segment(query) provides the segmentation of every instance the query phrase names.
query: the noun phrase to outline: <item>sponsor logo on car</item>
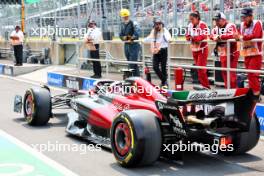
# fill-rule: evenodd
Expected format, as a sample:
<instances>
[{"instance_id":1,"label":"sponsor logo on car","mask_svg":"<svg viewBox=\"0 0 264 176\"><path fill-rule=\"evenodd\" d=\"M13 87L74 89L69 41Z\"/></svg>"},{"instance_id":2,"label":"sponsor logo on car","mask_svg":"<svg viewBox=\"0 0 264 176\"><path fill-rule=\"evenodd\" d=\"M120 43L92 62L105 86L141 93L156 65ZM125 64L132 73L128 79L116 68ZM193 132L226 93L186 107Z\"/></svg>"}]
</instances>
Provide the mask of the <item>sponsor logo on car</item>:
<instances>
[{"instance_id":1,"label":"sponsor logo on car","mask_svg":"<svg viewBox=\"0 0 264 176\"><path fill-rule=\"evenodd\" d=\"M190 93L188 97L189 100L214 100L228 98L232 98L234 96L235 92L234 90L225 91L219 90L217 91L195 91Z\"/></svg>"}]
</instances>

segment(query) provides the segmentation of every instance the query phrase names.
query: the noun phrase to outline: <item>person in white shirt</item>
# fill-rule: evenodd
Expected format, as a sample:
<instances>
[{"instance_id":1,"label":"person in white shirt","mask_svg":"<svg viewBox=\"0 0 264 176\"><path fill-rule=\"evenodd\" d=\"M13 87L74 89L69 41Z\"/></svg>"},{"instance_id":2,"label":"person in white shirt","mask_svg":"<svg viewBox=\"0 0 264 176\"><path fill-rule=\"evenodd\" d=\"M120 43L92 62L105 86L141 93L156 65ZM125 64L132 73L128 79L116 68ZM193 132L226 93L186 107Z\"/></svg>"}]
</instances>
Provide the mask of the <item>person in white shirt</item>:
<instances>
[{"instance_id":1,"label":"person in white shirt","mask_svg":"<svg viewBox=\"0 0 264 176\"><path fill-rule=\"evenodd\" d=\"M93 21L90 21L88 25L88 29L87 33L84 37L84 41L90 54L90 57L93 59L98 59L100 58L99 53L100 46L99 43L103 41L103 37L102 34L101 29L97 27L96 22L92 20ZM98 61L93 61L93 69L94 75L90 77L98 79L102 77L101 74L101 63Z\"/></svg>"},{"instance_id":2,"label":"person in white shirt","mask_svg":"<svg viewBox=\"0 0 264 176\"><path fill-rule=\"evenodd\" d=\"M14 53L16 61L15 66L22 66L23 64L23 47L24 35L19 26L16 26L15 29L16 30L12 32L10 36L11 44L12 45L14 49Z\"/></svg>"},{"instance_id":3,"label":"person in white shirt","mask_svg":"<svg viewBox=\"0 0 264 176\"><path fill-rule=\"evenodd\" d=\"M156 74L157 74L161 81L161 86L163 87L167 87L167 76L168 78L167 71L168 49L169 43L172 39L172 37L170 33L164 26L163 22L159 19L155 19L154 22L154 26L150 34L145 40L146 41L152 40L151 41L151 51L153 55L153 68Z\"/></svg>"}]
</instances>

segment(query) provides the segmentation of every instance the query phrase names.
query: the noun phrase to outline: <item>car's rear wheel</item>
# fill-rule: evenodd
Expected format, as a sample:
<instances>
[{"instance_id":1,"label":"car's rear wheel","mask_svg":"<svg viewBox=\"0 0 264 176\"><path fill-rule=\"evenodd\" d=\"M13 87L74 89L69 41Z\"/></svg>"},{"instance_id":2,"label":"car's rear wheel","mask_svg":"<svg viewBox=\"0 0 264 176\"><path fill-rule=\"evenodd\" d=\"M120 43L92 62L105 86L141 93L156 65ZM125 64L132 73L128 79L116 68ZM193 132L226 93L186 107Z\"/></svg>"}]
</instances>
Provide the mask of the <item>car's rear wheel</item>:
<instances>
[{"instance_id":1,"label":"car's rear wheel","mask_svg":"<svg viewBox=\"0 0 264 176\"><path fill-rule=\"evenodd\" d=\"M115 119L112 124L111 131L111 143L112 151L116 159L121 166L126 167L140 166L145 165L149 165L155 162L159 158L161 149L162 140L160 126L158 120L156 116L153 112L144 110L130 110L120 113Z\"/></svg>"},{"instance_id":2,"label":"car's rear wheel","mask_svg":"<svg viewBox=\"0 0 264 176\"><path fill-rule=\"evenodd\" d=\"M27 90L24 97L23 105L24 115L25 119L29 125L36 126L43 126L47 124L51 116L51 96L49 90L45 88L32 88L28 90Z\"/></svg>"},{"instance_id":3,"label":"car's rear wheel","mask_svg":"<svg viewBox=\"0 0 264 176\"><path fill-rule=\"evenodd\" d=\"M248 132L243 132L235 136L234 141L236 145L234 147L234 152L231 153L236 154L242 154L247 152L254 148L257 144L260 138L260 124L257 117L256 118L256 114L251 120L250 127Z\"/></svg>"},{"instance_id":4,"label":"car's rear wheel","mask_svg":"<svg viewBox=\"0 0 264 176\"><path fill-rule=\"evenodd\" d=\"M250 125L249 130L250 131L237 133L232 136L233 146L233 147L232 151L222 152L220 152L226 155L234 155L243 154L249 151L254 148L257 144L259 140L260 136L260 124L256 115L253 116L250 122ZM210 113L211 116L214 117L220 117L224 116L224 108L222 107L215 107Z\"/></svg>"}]
</instances>

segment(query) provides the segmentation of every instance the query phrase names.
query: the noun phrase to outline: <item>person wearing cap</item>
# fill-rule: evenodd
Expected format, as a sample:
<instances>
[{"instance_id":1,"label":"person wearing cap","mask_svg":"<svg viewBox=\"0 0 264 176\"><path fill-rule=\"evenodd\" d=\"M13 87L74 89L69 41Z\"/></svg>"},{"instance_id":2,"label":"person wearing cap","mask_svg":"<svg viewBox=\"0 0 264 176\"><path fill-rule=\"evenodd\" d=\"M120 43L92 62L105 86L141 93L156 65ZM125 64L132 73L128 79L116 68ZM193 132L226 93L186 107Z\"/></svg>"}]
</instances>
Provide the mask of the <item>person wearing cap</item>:
<instances>
[{"instance_id":1,"label":"person wearing cap","mask_svg":"<svg viewBox=\"0 0 264 176\"><path fill-rule=\"evenodd\" d=\"M241 17L242 21L240 29L241 36L237 35L235 39L242 40L243 40L241 54L245 59L245 65L246 69L255 70L261 70L262 62L262 42L251 42L251 40L256 39L262 39L263 37L263 33L262 22L258 20L254 20L253 12L253 8L244 8L241 13ZM259 73L248 73L249 86L253 91L254 97L257 101L259 100L260 92L260 84Z\"/></svg>"},{"instance_id":2,"label":"person wearing cap","mask_svg":"<svg viewBox=\"0 0 264 176\"><path fill-rule=\"evenodd\" d=\"M151 52L153 55L153 68L155 72L161 81L161 87L166 88L168 87L167 80L168 75L167 74L167 67L168 53L168 49L169 43L172 39L172 37L169 31L165 28L164 24L161 20L161 19L158 18L154 20L154 26L150 34L145 40L146 41L151 41Z\"/></svg>"},{"instance_id":3,"label":"person wearing cap","mask_svg":"<svg viewBox=\"0 0 264 176\"><path fill-rule=\"evenodd\" d=\"M226 20L226 16L221 12L219 12L212 18L215 22L216 26L213 30L212 34L210 35L210 39L217 42L216 44L216 48L218 53L219 58L220 56L221 66L223 68L227 68L227 42L224 41L231 39L235 39L235 35L239 32L238 31L235 24L231 23ZM232 42L230 46L230 52L229 50L230 56L230 68L237 68L238 62L238 61L240 54L238 50L238 47L237 42ZM230 72L230 87L233 88L237 88L237 77L236 72ZM227 87L227 73L226 71L222 71L222 75L225 85L226 89Z\"/></svg>"},{"instance_id":4,"label":"person wearing cap","mask_svg":"<svg viewBox=\"0 0 264 176\"><path fill-rule=\"evenodd\" d=\"M12 32L10 36L11 44L13 47L14 51L15 61L16 61L15 66L22 66L23 64L23 47L24 35L22 31L21 30L20 26L16 26L14 31Z\"/></svg>"},{"instance_id":5,"label":"person wearing cap","mask_svg":"<svg viewBox=\"0 0 264 176\"><path fill-rule=\"evenodd\" d=\"M192 12L189 16L190 24L188 25L188 29L186 37L186 40L191 42L191 48L194 60L196 66L205 66L207 65L208 53L208 44L203 40L207 40L209 34L207 25L205 22L201 21L200 14L198 11L194 11L196 12ZM210 87L206 69L198 69L198 79L200 83L204 88L209 89L210 89Z\"/></svg>"},{"instance_id":6,"label":"person wearing cap","mask_svg":"<svg viewBox=\"0 0 264 176\"><path fill-rule=\"evenodd\" d=\"M130 61L137 62L138 60L139 55L140 47L139 43L133 41L139 39L141 31L138 24L130 19L130 11L127 9L123 9L120 11L120 15L122 19L121 28L121 30L119 36L121 40L125 42L124 47L124 49L125 55L128 61ZM129 64L129 69L133 70L132 72L133 76L140 76L139 69L137 64Z\"/></svg>"},{"instance_id":7,"label":"person wearing cap","mask_svg":"<svg viewBox=\"0 0 264 176\"><path fill-rule=\"evenodd\" d=\"M84 41L90 54L90 57L93 59L98 59L100 58L99 53L100 47L99 43L103 41L102 33L100 28L97 27L96 22L92 20L88 24L88 29L87 33L84 37ZM101 72L102 72L101 68L101 64L100 61L93 61L93 69L94 75L90 77L93 78L98 79L102 77Z\"/></svg>"}]
</instances>

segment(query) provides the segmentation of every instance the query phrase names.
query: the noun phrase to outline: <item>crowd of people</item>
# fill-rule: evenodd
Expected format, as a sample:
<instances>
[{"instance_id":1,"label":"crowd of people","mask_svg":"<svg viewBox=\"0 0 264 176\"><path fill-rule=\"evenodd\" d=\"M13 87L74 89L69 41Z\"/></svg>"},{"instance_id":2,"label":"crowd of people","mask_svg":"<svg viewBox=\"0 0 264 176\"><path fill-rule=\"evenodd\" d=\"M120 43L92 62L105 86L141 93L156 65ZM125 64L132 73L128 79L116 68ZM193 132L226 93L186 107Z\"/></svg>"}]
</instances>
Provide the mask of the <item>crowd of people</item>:
<instances>
[{"instance_id":1,"label":"crowd of people","mask_svg":"<svg viewBox=\"0 0 264 176\"><path fill-rule=\"evenodd\" d=\"M192 53L195 65L204 67L207 66L208 50L208 40L216 41L215 51L219 57L221 62L221 67L227 68L227 59L230 58L230 67L234 69L238 68L238 61L239 57L244 57L245 68L249 70L261 70L262 62L262 41L251 41L255 39L263 39L263 31L262 22L254 19L254 13L252 8L246 7L241 12L241 17L242 21L239 30L236 25L228 21L224 13L220 12L215 14L212 20L213 20L215 25L208 35L208 25L202 20L199 11L194 11L189 14L189 20L190 22L187 29L186 40L190 42L190 46ZM148 36L143 41L151 43L151 52L153 56L153 69L161 82L160 87L167 87L168 76L167 72L168 50L169 44L172 40L172 36L160 18L156 18L153 23L153 28ZM131 15L129 9L121 9L120 14L122 20L120 28L121 28L119 37L124 43L124 52L128 61L133 62L128 64L131 71L132 75L136 77L140 76L139 66L135 63L139 60L140 44L135 41L139 40L142 31L136 21L132 21L130 17ZM102 78L101 71L102 73L100 61L96 61L99 57L100 42L103 40L102 32L100 28L98 28L96 22L92 20L88 24L88 31L84 38L84 41L90 54L90 57L94 59L93 66L94 75L91 78ZM13 45L16 61L16 66L22 66L23 44L24 35L19 26L17 26L10 36L11 44ZM259 73L248 73L249 86L253 92L253 96L258 100L261 90ZM230 85L228 85L227 71L222 71L222 75L226 88L237 88L237 74L233 71L230 72ZM197 69L199 82L204 89L210 89L210 86L206 69ZM228 51L227 42L230 38L234 40L231 44L230 51Z\"/></svg>"},{"instance_id":2,"label":"crowd of people","mask_svg":"<svg viewBox=\"0 0 264 176\"><path fill-rule=\"evenodd\" d=\"M220 58L222 68L227 68L227 59L230 58L230 67L236 69L238 66L238 60L241 55L245 60L245 68L251 70L261 70L262 60L262 41L254 42L253 39L262 39L263 35L262 22L254 19L252 8L244 8L241 13L241 17L242 21L240 30L237 29L236 25L228 21L224 13L221 12L216 14L213 19L215 26L209 35L208 32L208 25L202 21L200 14L198 11L191 12L189 16L190 25L189 23L186 36L186 40L190 42L191 49L195 66L207 66L208 50L208 39L216 42L215 50ZM168 48L169 44L172 39L173 38L161 19L157 18L154 21L153 28L148 37L143 40L151 43L151 52L153 55L153 69L160 80L162 87L167 87L167 82L168 76L167 72ZM130 12L126 9L121 9L120 14L122 19L120 35L120 39L124 42L124 50L127 60L135 62L139 60L139 54L140 46L138 42L133 42L139 39L140 33L140 28L135 21L130 20ZM259 98L261 89L260 84L259 73L248 73L249 86L253 92L253 96L257 101ZM204 89L210 89L210 86L206 69L197 69L199 82ZM237 77L236 72L230 71L230 88L237 88ZM132 76L140 76L138 65L132 62L129 67L132 71ZM227 71L222 71L222 75L226 88L228 88L227 75ZM96 36L86 35L91 37L84 39L86 43L96 40ZM234 39L231 43L230 51L227 51L227 40ZM94 62L94 70L96 76L96 71L99 67L98 62ZM241 50L238 44L240 41L242 44ZM95 46L95 51L98 51L99 46ZM98 52L94 57L95 58L99 58ZM96 34L101 35L101 32ZM230 57L227 56L229 52ZM100 78L102 76L98 73Z\"/></svg>"},{"instance_id":3,"label":"crowd of people","mask_svg":"<svg viewBox=\"0 0 264 176\"><path fill-rule=\"evenodd\" d=\"M262 60L262 41L257 42L251 41L254 39L263 39L263 33L262 22L254 19L253 12L253 8L246 8L242 10L241 14L242 24L241 22L240 32L236 27L236 25L227 21L226 16L222 13L217 13L213 19L216 25L213 31L208 38L216 42L216 48L217 52L220 57L221 65L223 68L227 68L227 64L228 52L230 55L230 64L231 68L238 68L238 60L239 56L244 57L245 61L245 68L251 70L261 70ZM208 35L200 31L204 31L207 27L206 23L201 20L199 12L192 12L190 15L190 24L188 28L188 33L186 39L191 42L191 47L193 54L195 65L200 66L207 66L208 49L207 41ZM248 77L249 85L253 92L253 98L259 99L261 89L260 84L259 73L248 73ZM210 88L206 72L206 69L199 69L198 72L199 81L203 87L210 89ZM237 88L237 76L235 72L230 73L231 88ZM227 44L227 39L235 39L237 42L231 42L230 52L228 51ZM227 75L226 71L222 71L222 76L224 80L227 89ZM238 47L238 41L242 41L242 48L240 51Z\"/></svg>"}]
</instances>

